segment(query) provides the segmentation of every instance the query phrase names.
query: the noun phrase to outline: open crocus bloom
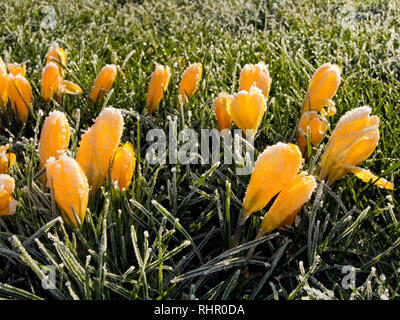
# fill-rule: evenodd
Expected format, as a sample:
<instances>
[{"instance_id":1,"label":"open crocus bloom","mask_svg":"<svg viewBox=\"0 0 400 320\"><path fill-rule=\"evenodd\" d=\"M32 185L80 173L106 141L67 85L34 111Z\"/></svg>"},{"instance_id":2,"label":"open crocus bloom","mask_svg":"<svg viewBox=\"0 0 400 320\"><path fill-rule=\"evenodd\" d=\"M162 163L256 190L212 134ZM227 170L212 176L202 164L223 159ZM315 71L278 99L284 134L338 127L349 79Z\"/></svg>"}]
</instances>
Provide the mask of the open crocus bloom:
<instances>
[{"instance_id":1,"label":"open crocus bloom","mask_svg":"<svg viewBox=\"0 0 400 320\"><path fill-rule=\"evenodd\" d=\"M1 107L5 108L8 100L8 89L7 70L5 64L2 58L0 56L0 107Z\"/></svg>"},{"instance_id":2,"label":"open crocus bloom","mask_svg":"<svg viewBox=\"0 0 400 320\"><path fill-rule=\"evenodd\" d=\"M52 191L55 200L61 210L63 219L67 222L71 221L77 228L79 224L75 217L75 213L81 225L83 223L86 212L88 202L89 188L87 179L83 171L77 162L65 154L63 154L59 159L55 160L52 157L47 163L46 169L48 186Z\"/></svg>"},{"instance_id":3,"label":"open crocus bloom","mask_svg":"<svg viewBox=\"0 0 400 320\"><path fill-rule=\"evenodd\" d=\"M107 107L101 112L94 123L85 134L82 135L79 148L77 152L76 159L82 168L86 175L94 194L103 183L109 169L110 160L115 150L119 144L122 134L124 123L122 114L119 110L111 107Z\"/></svg>"},{"instance_id":4,"label":"open crocus bloom","mask_svg":"<svg viewBox=\"0 0 400 320\"><path fill-rule=\"evenodd\" d=\"M303 108L302 113L313 110L320 112L324 115L328 116L332 115L336 113L336 108L334 102L331 100L335 94L340 84L341 80L340 70L338 66L330 63L326 63L319 67L314 74L309 84L308 90L303 104Z\"/></svg>"},{"instance_id":5,"label":"open crocus bloom","mask_svg":"<svg viewBox=\"0 0 400 320\"><path fill-rule=\"evenodd\" d=\"M304 113L303 113L300 119L298 126L298 145L303 155L304 155L307 147L307 132L310 132L311 143L316 146L320 143L328 127L326 120L323 117L319 116L317 112L313 111L309 111Z\"/></svg>"},{"instance_id":6,"label":"open crocus bloom","mask_svg":"<svg viewBox=\"0 0 400 320\"><path fill-rule=\"evenodd\" d=\"M11 215L15 213L18 202L12 198L12 194L14 190L15 186L15 181L12 177L7 174L0 174L0 216L3 215Z\"/></svg>"},{"instance_id":7,"label":"open crocus bloom","mask_svg":"<svg viewBox=\"0 0 400 320\"><path fill-rule=\"evenodd\" d=\"M266 110L266 101L264 96L259 88L252 86L249 92L244 90L240 91L236 95L227 106L227 110L232 120L238 128L242 129L247 135L250 129L251 134L255 134Z\"/></svg>"},{"instance_id":8,"label":"open crocus bloom","mask_svg":"<svg viewBox=\"0 0 400 320\"><path fill-rule=\"evenodd\" d=\"M272 198L282 190L284 186L294 178L300 168L302 161L302 157L299 149L296 145L288 143L288 144L280 142L272 146L267 147L262 154L259 155L255 164L245 196L243 206L243 219L246 219L252 213L262 209L269 203Z\"/></svg>"},{"instance_id":9,"label":"open crocus bloom","mask_svg":"<svg viewBox=\"0 0 400 320\"><path fill-rule=\"evenodd\" d=\"M111 165L112 163L111 171L112 183L115 187L116 184L122 193L123 192L128 189L131 183L135 166L135 154L132 146L128 141L124 144L116 149L112 158Z\"/></svg>"},{"instance_id":10,"label":"open crocus bloom","mask_svg":"<svg viewBox=\"0 0 400 320\"><path fill-rule=\"evenodd\" d=\"M150 114L156 110L168 86L171 74L169 66L158 65L154 71L151 78L148 90L148 93L146 102L146 106L148 110L149 114Z\"/></svg>"},{"instance_id":11,"label":"open crocus bloom","mask_svg":"<svg viewBox=\"0 0 400 320\"><path fill-rule=\"evenodd\" d=\"M16 160L16 155L13 153L8 152L9 146L10 145L0 146L0 174L4 174L8 172L8 171Z\"/></svg>"},{"instance_id":12,"label":"open crocus bloom","mask_svg":"<svg viewBox=\"0 0 400 320\"><path fill-rule=\"evenodd\" d=\"M23 124L27 121L29 114L29 110L31 106L32 100L32 90L30 85L26 78L20 74L15 75L11 74L8 74L8 93L9 97L12 107L14 113Z\"/></svg>"},{"instance_id":13,"label":"open crocus bloom","mask_svg":"<svg viewBox=\"0 0 400 320\"><path fill-rule=\"evenodd\" d=\"M184 72L180 83L179 92L179 98L180 104L187 103L189 99L193 96L197 89L200 83L202 75L202 63L194 63L187 68Z\"/></svg>"},{"instance_id":14,"label":"open crocus bloom","mask_svg":"<svg viewBox=\"0 0 400 320\"><path fill-rule=\"evenodd\" d=\"M298 212L299 212L301 208L310 198L316 187L316 181L314 177L303 172L298 174L284 186L269 210L264 217L262 221L261 229L264 234L268 233L279 227L283 227L287 225L292 225Z\"/></svg>"},{"instance_id":15,"label":"open crocus bloom","mask_svg":"<svg viewBox=\"0 0 400 320\"><path fill-rule=\"evenodd\" d=\"M101 69L95 80L90 94L90 98L93 103L95 103L103 98L103 97L111 88L116 78L117 74L117 66L113 64L108 64Z\"/></svg>"},{"instance_id":16,"label":"open crocus bloom","mask_svg":"<svg viewBox=\"0 0 400 320\"><path fill-rule=\"evenodd\" d=\"M225 129L230 129L232 120L227 110L232 102L234 98L230 95L226 93L220 93L216 99L215 102L215 112L218 125L218 129L221 131Z\"/></svg>"},{"instance_id":17,"label":"open crocus bloom","mask_svg":"<svg viewBox=\"0 0 400 320\"><path fill-rule=\"evenodd\" d=\"M241 71L239 79L239 85L241 90L250 91L250 88L254 85L259 88L262 92L265 98L268 99L271 83L271 78L268 69L267 65L262 62L257 63L259 64L246 64Z\"/></svg>"},{"instance_id":18,"label":"open crocus bloom","mask_svg":"<svg viewBox=\"0 0 400 320\"><path fill-rule=\"evenodd\" d=\"M377 177L369 171L356 167L361 162L368 158L376 148L379 140L379 118L376 116L370 116L371 112L371 107L364 106L356 108L347 112L340 119L336 127L333 131L322 157L320 177L321 180L326 180L327 185L331 185L336 181L344 176L346 173L351 172L364 181L374 180L376 185L390 189L394 188L392 184L382 178L376 181Z\"/></svg>"}]
</instances>

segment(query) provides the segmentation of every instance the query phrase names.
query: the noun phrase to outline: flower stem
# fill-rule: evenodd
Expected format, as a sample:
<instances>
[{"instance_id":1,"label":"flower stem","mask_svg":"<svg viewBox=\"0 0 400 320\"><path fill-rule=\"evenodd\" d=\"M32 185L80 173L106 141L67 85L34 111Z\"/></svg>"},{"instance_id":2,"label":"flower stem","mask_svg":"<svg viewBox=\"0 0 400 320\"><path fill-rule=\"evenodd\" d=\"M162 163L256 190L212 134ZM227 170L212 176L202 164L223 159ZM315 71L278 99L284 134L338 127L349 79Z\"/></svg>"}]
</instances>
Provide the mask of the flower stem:
<instances>
[{"instance_id":1,"label":"flower stem","mask_svg":"<svg viewBox=\"0 0 400 320\"><path fill-rule=\"evenodd\" d=\"M249 250L247 255L247 259L250 259L253 254L255 249L257 245L252 246ZM264 237L264 232L260 229L255 239L256 240L262 237L263 235Z\"/></svg>"},{"instance_id":2,"label":"flower stem","mask_svg":"<svg viewBox=\"0 0 400 320\"><path fill-rule=\"evenodd\" d=\"M238 245L240 238L241 231L244 224L246 220L247 219L242 216L244 215L241 215L237 223L236 227L235 232L232 239L232 248L236 247Z\"/></svg>"}]
</instances>

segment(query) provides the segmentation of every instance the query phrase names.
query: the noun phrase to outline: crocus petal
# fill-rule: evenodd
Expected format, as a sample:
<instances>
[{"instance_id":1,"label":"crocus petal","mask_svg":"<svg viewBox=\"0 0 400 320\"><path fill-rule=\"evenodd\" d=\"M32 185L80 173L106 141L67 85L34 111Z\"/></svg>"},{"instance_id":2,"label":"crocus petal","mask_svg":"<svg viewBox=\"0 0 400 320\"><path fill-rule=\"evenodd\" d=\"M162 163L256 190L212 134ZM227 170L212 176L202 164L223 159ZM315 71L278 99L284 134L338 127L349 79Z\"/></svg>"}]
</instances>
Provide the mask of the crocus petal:
<instances>
[{"instance_id":1,"label":"crocus petal","mask_svg":"<svg viewBox=\"0 0 400 320\"><path fill-rule=\"evenodd\" d=\"M135 160L133 146L128 142L123 145L117 148L115 151L111 161L112 165L111 171L112 183L113 185L117 184L120 190L123 192L128 189L131 183L135 166Z\"/></svg>"},{"instance_id":2,"label":"crocus petal","mask_svg":"<svg viewBox=\"0 0 400 320\"><path fill-rule=\"evenodd\" d=\"M169 83L171 73L170 72L170 68L167 66L158 65L154 71L151 78L148 90L146 104L149 114L150 114L156 110L163 96L163 95L167 88Z\"/></svg>"},{"instance_id":3,"label":"crocus petal","mask_svg":"<svg viewBox=\"0 0 400 320\"><path fill-rule=\"evenodd\" d=\"M22 123L26 122L29 115L29 110L31 106L32 100L32 91L31 87L29 83L25 77L19 74L15 75L9 73L8 77L8 89L10 101L13 109L14 113Z\"/></svg>"},{"instance_id":4,"label":"crocus petal","mask_svg":"<svg viewBox=\"0 0 400 320\"><path fill-rule=\"evenodd\" d=\"M43 98L46 102L49 102L53 97L54 93L58 93L60 89L62 80L62 77L60 73L59 68L56 63L52 62L49 62L44 68L42 72L42 76L41 81L42 89L41 94Z\"/></svg>"},{"instance_id":5,"label":"crocus petal","mask_svg":"<svg viewBox=\"0 0 400 320\"><path fill-rule=\"evenodd\" d=\"M184 72L180 83L179 92L179 99L180 103L187 103L189 99L193 96L197 89L200 83L202 75L202 63L196 63L189 66Z\"/></svg>"},{"instance_id":6,"label":"crocus petal","mask_svg":"<svg viewBox=\"0 0 400 320\"><path fill-rule=\"evenodd\" d=\"M60 74L64 77L65 73L65 68L67 63L67 59L65 51L61 48L57 47L53 47L51 48L50 48L46 55L46 64L50 63L51 62L55 63L59 69Z\"/></svg>"},{"instance_id":7,"label":"crocus petal","mask_svg":"<svg viewBox=\"0 0 400 320\"><path fill-rule=\"evenodd\" d=\"M302 157L299 148L293 144L286 144L280 142L272 146L266 148L262 154L260 154L255 164L243 202L243 218L245 219L252 213L264 208L275 195L280 192L285 185L294 178L300 168L302 161Z\"/></svg>"},{"instance_id":8,"label":"crocus petal","mask_svg":"<svg viewBox=\"0 0 400 320\"><path fill-rule=\"evenodd\" d=\"M82 94L83 91L82 90L78 85L72 82L65 80L63 80L62 83L62 92L65 93L74 95L78 94Z\"/></svg>"},{"instance_id":9,"label":"crocus petal","mask_svg":"<svg viewBox=\"0 0 400 320\"><path fill-rule=\"evenodd\" d=\"M64 154L57 160L51 161L52 159L47 163L46 169L48 186L51 190L55 200L62 212L63 219L67 222L71 221L77 228L78 222L75 217L74 210L81 223L83 223L86 212L88 202L89 188L87 179L83 171L77 162L65 154Z\"/></svg>"},{"instance_id":10,"label":"crocus petal","mask_svg":"<svg viewBox=\"0 0 400 320\"><path fill-rule=\"evenodd\" d=\"M250 91L250 88L254 85L260 89L264 95L265 99L268 99L271 83L271 78L268 69L267 65L262 62L257 63L259 64L249 64L245 65L241 71L239 79L239 85L241 90Z\"/></svg>"},{"instance_id":11,"label":"crocus petal","mask_svg":"<svg viewBox=\"0 0 400 320\"><path fill-rule=\"evenodd\" d=\"M111 88L116 78L117 74L117 66L113 64L109 64L109 65L104 66L99 73L96 78L90 94L90 98L93 103L95 103L103 98L103 97Z\"/></svg>"},{"instance_id":12,"label":"crocus petal","mask_svg":"<svg viewBox=\"0 0 400 320\"><path fill-rule=\"evenodd\" d=\"M9 168L11 168L14 163L16 160L16 155L13 153L8 152L9 146L10 145L5 145L7 146L1 146L0 149L0 174L4 174L8 172Z\"/></svg>"},{"instance_id":13,"label":"crocus petal","mask_svg":"<svg viewBox=\"0 0 400 320\"><path fill-rule=\"evenodd\" d=\"M215 102L215 112L218 125L218 129L221 131L225 129L230 129L231 127L231 118L227 110L228 109L230 108L230 104L231 104L234 98L230 95L226 93L220 93L216 99Z\"/></svg>"},{"instance_id":14,"label":"crocus petal","mask_svg":"<svg viewBox=\"0 0 400 320\"><path fill-rule=\"evenodd\" d=\"M310 175L306 175L305 173L299 173L291 181L284 186L271 207L263 219L261 229L265 234L270 232L283 225L283 223L293 223L295 216L303 205L309 200L316 186L316 182L314 177Z\"/></svg>"},{"instance_id":15,"label":"crocus petal","mask_svg":"<svg viewBox=\"0 0 400 320\"><path fill-rule=\"evenodd\" d=\"M88 178L89 184L92 188L93 192L96 192L103 183L109 169L110 161L115 149L119 144L123 129L124 123L121 112L117 109L111 107L107 107L101 112L94 123L85 134L82 135L79 148L77 152L76 159L82 168Z\"/></svg>"},{"instance_id":16,"label":"crocus petal","mask_svg":"<svg viewBox=\"0 0 400 320\"><path fill-rule=\"evenodd\" d=\"M13 199L12 196L15 186L15 181L12 177L7 174L0 174L0 216L5 215L11 215L15 213L18 202Z\"/></svg>"},{"instance_id":17,"label":"crocus petal","mask_svg":"<svg viewBox=\"0 0 400 320\"><path fill-rule=\"evenodd\" d=\"M4 108L5 107L6 107L8 99L8 89L7 70L5 64L2 58L0 56L0 107Z\"/></svg>"},{"instance_id":18,"label":"crocus petal","mask_svg":"<svg viewBox=\"0 0 400 320\"><path fill-rule=\"evenodd\" d=\"M371 172L365 169L359 167L351 166L347 166L346 168L358 178L363 181L367 183L369 182L374 183L374 185L387 189L392 190L394 189L394 184L390 182L383 178L380 178Z\"/></svg>"},{"instance_id":19,"label":"crocus petal","mask_svg":"<svg viewBox=\"0 0 400 320\"><path fill-rule=\"evenodd\" d=\"M7 68L9 73L13 74L14 75L21 74L23 76L27 75L26 74L26 66L23 64L11 63L13 64L9 64Z\"/></svg>"},{"instance_id":20,"label":"crocus petal","mask_svg":"<svg viewBox=\"0 0 400 320\"><path fill-rule=\"evenodd\" d=\"M313 111L310 111L303 113L300 119L298 127L298 144L301 151L304 156L307 146L307 133L309 129L311 140L312 145L318 145L321 141L328 127L326 120L322 117L319 116L317 112Z\"/></svg>"}]
</instances>

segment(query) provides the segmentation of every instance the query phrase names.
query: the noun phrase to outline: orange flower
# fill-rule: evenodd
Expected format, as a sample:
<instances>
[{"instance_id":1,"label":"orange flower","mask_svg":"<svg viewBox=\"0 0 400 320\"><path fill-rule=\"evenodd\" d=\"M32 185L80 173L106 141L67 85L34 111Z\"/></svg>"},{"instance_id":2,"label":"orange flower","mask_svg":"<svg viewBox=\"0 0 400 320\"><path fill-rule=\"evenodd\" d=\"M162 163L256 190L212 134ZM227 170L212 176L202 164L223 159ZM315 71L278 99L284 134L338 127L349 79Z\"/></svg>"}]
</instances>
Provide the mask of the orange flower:
<instances>
[{"instance_id":1,"label":"orange flower","mask_svg":"<svg viewBox=\"0 0 400 320\"><path fill-rule=\"evenodd\" d=\"M97 76L94 82L90 96L91 101L94 103L102 99L106 92L108 92L111 88L116 78L117 74L117 66L113 64L110 64L103 67Z\"/></svg>"},{"instance_id":2,"label":"orange flower","mask_svg":"<svg viewBox=\"0 0 400 320\"><path fill-rule=\"evenodd\" d=\"M0 174L4 174L8 172L9 168L11 168L14 163L16 160L16 155L13 153L8 152L9 146L10 145L0 146Z\"/></svg>"},{"instance_id":3,"label":"orange flower","mask_svg":"<svg viewBox=\"0 0 400 320\"><path fill-rule=\"evenodd\" d=\"M327 185L331 185L337 180L342 178L346 173L351 172L363 181L376 180L377 177L369 171L356 167L356 165L368 158L376 148L379 140L379 118L376 116L370 116L371 112L371 107L364 106L349 111L341 117L329 140L322 157L321 166L320 179L323 180L327 179ZM393 185L381 177L375 184L388 189L394 189Z\"/></svg>"},{"instance_id":4,"label":"orange flower","mask_svg":"<svg viewBox=\"0 0 400 320\"><path fill-rule=\"evenodd\" d=\"M5 107L6 107L8 99L8 89L7 70L5 64L2 58L0 56L0 107L4 108Z\"/></svg>"},{"instance_id":5,"label":"orange flower","mask_svg":"<svg viewBox=\"0 0 400 320\"><path fill-rule=\"evenodd\" d=\"M132 146L128 141L123 145L118 147L114 152L111 163L111 171L112 183L115 188L116 184L121 192L125 192L129 187L131 183L135 166L135 154Z\"/></svg>"},{"instance_id":6,"label":"orange flower","mask_svg":"<svg viewBox=\"0 0 400 320\"><path fill-rule=\"evenodd\" d=\"M340 70L338 66L330 63L326 63L319 67L314 74L309 84L308 91L303 104L303 109L302 113L313 110L320 112L324 115L328 116L332 115L336 113L335 103L330 99L335 95L338 88L340 84L341 80Z\"/></svg>"},{"instance_id":7,"label":"orange flower","mask_svg":"<svg viewBox=\"0 0 400 320\"><path fill-rule=\"evenodd\" d=\"M51 47L47 53L46 56L46 64L50 63L51 62L55 63L59 69L59 73L64 77L65 73L65 68L67 64L67 59L65 51L61 48L57 47Z\"/></svg>"},{"instance_id":8,"label":"orange flower","mask_svg":"<svg viewBox=\"0 0 400 320\"><path fill-rule=\"evenodd\" d=\"M268 99L271 83L271 78L268 69L267 65L262 62L257 63L259 64L246 64L241 71L239 79L239 85L241 90L250 91L250 88L254 85L259 88L262 92L265 98Z\"/></svg>"},{"instance_id":9,"label":"orange flower","mask_svg":"<svg viewBox=\"0 0 400 320\"><path fill-rule=\"evenodd\" d=\"M184 72L180 83L179 94L179 99L181 105L188 102L197 90L201 80L202 76L202 63L196 63L189 66Z\"/></svg>"},{"instance_id":10,"label":"orange flower","mask_svg":"<svg viewBox=\"0 0 400 320\"><path fill-rule=\"evenodd\" d=\"M20 74L15 75L9 74L7 78L8 80L8 92L12 107L14 113L22 123L26 122L29 115L29 109L31 108L32 98L32 90L30 85L26 78Z\"/></svg>"},{"instance_id":11,"label":"orange flower","mask_svg":"<svg viewBox=\"0 0 400 320\"><path fill-rule=\"evenodd\" d=\"M242 129L246 134L248 134L247 130L251 130L252 133L255 134L262 119L266 109L266 101L264 96L259 88L252 86L249 92L243 90L236 94L236 95L228 105L227 110L232 120L238 128Z\"/></svg>"},{"instance_id":12,"label":"orange flower","mask_svg":"<svg viewBox=\"0 0 400 320\"><path fill-rule=\"evenodd\" d=\"M60 73L60 70L57 64L53 62L49 62L45 67L42 72L42 80L41 78L42 89L41 93L43 98L46 102L49 102L53 97L54 93L59 93L61 86L62 80L63 82L62 77Z\"/></svg>"},{"instance_id":13,"label":"orange flower","mask_svg":"<svg viewBox=\"0 0 400 320\"><path fill-rule=\"evenodd\" d=\"M87 179L83 171L77 162L65 154L64 154L57 160L50 159L47 164L46 169L48 186L52 191L55 200L61 210L63 219L67 222L71 221L76 227L84 221L88 202L89 188ZM75 213L78 218L80 223L76 220Z\"/></svg>"},{"instance_id":14,"label":"orange flower","mask_svg":"<svg viewBox=\"0 0 400 320\"><path fill-rule=\"evenodd\" d=\"M169 83L171 73L170 72L170 68L167 66L158 65L154 71L152 75L148 90L147 101L146 99L146 104L149 114L150 114L156 110L163 96L163 95L167 88Z\"/></svg>"},{"instance_id":15,"label":"orange flower","mask_svg":"<svg viewBox=\"0 0 400 320\"><path fill-rule=\"evenodd\" d=\"M5 215L12 215L15 213L18 202L12 198L12 194L14 190L15 186L15 181L12 177L7 174L0 174L0 216Z\"/></svg>"},{"instance_id":16,"label":"orange flower","mask_svg":"<svg viewBox=\"0 0 400 320\"><path fill-rule=\"evenodd\" d=\"M39 146L39 152L40 156L39 163L39 168L40 170L44 168L48 159L52 157L56 159L67 151L70 139L70 129L68 121L64 113L57 111L51 111L45 120L42 129L40 137ZM45 183L46 178L42 175L42 182Z\"/></svg>"},{"instance_id":17,"label":"orange flower","mask_svg":"<svg viewBox=\"0 0 400 320\"><path fill-rule=\"evenodd\" d=\"M234 98L230 95L225 93L220 93L216 99L215 102L215 112L217 120L218 125L218 129L221 131L224 129L231 129L231 118L227 110L232 102Z\"/></svg>"},{"instance_id":18,"label":"orange flower","mask_svg":"<svg viewBox=\"0 0 400 320\"><path fill-rule=\"evenodd\" d=\"M23 76L27 75L26 74L26 66L23 64L11 63L13 64L9 64L7 70L8 68L8 72L14 75L21 74Z\"/></svg>"},{"instance_id":19,"label":"orange flower","mask_svg":"<svg viewBox=\"0 0 400 320\"><path fill-rule=\"evenodd\" d=\"M317 112L313 111L310 111L303 113L300 119L298 127L298 145L303 155L306 154L307 142L307 133L309 129L310 134L311 142L314 146L318 145L321 141L328 127L327 123L325 118L319 116Z\"/></svg>"},{"instance_id":20,"label":"orange flower","mask_svg":"<svg viewBox=\"0 0 400 320\"><path fill-rule=\"evenodd\" d=\"M286 225L292 225L296 216L302 207L310 198L316 187L316 182L314 177L303 172L298 174L284 186L269 210L264 217L262 221L261 229L264 234L268 233L279 227L283 227Z\"/></svg>"},{"instance_id":21,"label":"orange flower","mask_svg":"<svg viewBox=\"0 0 400 320\"><path fill-rule=\"evenodd\" d=\"M85 134L82 135L79 148L77 152L76 159L82 168L88 178L89 184L92 188L94 194L103 183L110 165L110 160L116 148L119 144L123 129L124 123L122 115L120 111L111 107L107 107L101 112L94 123Z\"/></svg>"}]
</instances>

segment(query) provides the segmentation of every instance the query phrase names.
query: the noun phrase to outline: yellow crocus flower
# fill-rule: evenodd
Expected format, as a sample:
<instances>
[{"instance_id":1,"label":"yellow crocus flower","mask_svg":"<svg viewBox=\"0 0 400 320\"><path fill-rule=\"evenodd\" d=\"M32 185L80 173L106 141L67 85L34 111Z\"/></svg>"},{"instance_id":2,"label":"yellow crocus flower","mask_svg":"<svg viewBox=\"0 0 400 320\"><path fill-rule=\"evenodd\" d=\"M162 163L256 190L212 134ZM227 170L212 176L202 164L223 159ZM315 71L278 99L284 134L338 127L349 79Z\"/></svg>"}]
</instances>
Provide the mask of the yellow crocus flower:
<instances>
[{"instance_id":1,"label":"yellow crocus flower","mask_svg":"<svg viewBox=\"0 0 400 320\"><path fill-rule=\"evenodd\" d=\"M327 185L331 185L339 179L349 172L352 172L358 177L366 182L368 176L372 179L377 177L370 172L359 168L355 166L369 157L378 145L379 137L379 117L370 115L372 111L370 107L365 106L356 108L347 112L340 119L332 133L321 160L321 170L319 178L326 181ZM383 179L379 179L375 184L392 190L394 185Z\"/></svg>"},{"instance_id":2,"label":"yellow crocus flower","mask_svg":"<svg viewBox=\"0 0 400 320\"><path fill-rule=\"evenodd\" d=\"M115 150L119 144L123 129L124 123L122 114L119 110L111 107L107 107L100 113L95 122L86 133L82 135L79 148L77 152L76 159L82 168L88 178L89 184L92 188L93 192L96 193L98 189L103 183L109 169L110 160Z\"/></svg>"},{"instance_id":3,"label":"yellow crocus flower","mask_svg":"<svg viewBox=\"0 0 400 320\"><path fill-rule=\"evenodd\" d=\"M106 92L108 92L111 88L116 78L117 74L117 66L113 64L108 64L101 69L94 82L90 95L90 100L94 103L102 99Z\"/></svg>"},{"instance_id":4,"label":"yellow crocus flower","mask_svg":"<svg viewBox=\"0 0 400 320\"><path fill-rule=\"evenodd\" d=\"M16 157L15 153L8 152L9 146L10 145L0 146L0 174L4 174L8 172L9 168L11 168L15 161L16 161Z\"/></svg>"},{"instance_id":5,"label":"yellow crocus flower","mask_svg":"<svg viewBox=\"0 0 400 320\"><path fill-rule=\"evenodd\" d=\"M265 99L268 99L271 83L271 78L268 69L267 65L262 62L257 63L259 64L246 64L243 68L240 73L239 81L239 85L241 90L250 91L250 88L254 85L260 89L264 95Z\"/></svg>"},{"instance_id":6,"label":"yellow crocus flower","mask_svg":"<svg viewBox=\"0 0 400 320\"><path fill-rule=\"evenodd\" d=\"M119 189L122 193L126 191L130 186L135 168L135 154L132 146L128 141L126 143L116 149L112 157L111 164L111 171L112 183L115 187L117 185Z\"/></svg>"},{"instance_id":7,"label":"yellow crocus flower","mask_svg":"<svg viewBox=\"0 0 400 320\"><path fill-rule=\"evenodd\" d=\"M202 63L194 63L189 66L184 72L180 83L179 92L179 99L181 105L188 102L194 94L198 88L202 77Z\"/></svg>"},{"instance_id":8,"label":"yellow crocus flower","mask_svg":"<svg viewBox=\"0 0 400 320\"><path fill-rule=\"evenodd\" d=\"M330 63L325 63L316 70L309 84L308 90L303 104L303 108L302 113L309 111L317 111L322 113L323 115L328 116L335 114L336 110L335 103L331 100L336 93L341 81L341 75L340 70L338 66Z\"/></svg>"},{"instance_id":9,"label":"yellow crocus flower","mask_svg":"<svg viewBox=\"0 0 400 320\"><path fill-rule=\"evenodd\" d=\"M149 114L153 113L157 109L160 102L163 97L163 95L166 90L168 86L171 74L169 66L158 65L154 71L151 78L148 90L146 104Z\"/></svg>"},{"instance_id":10,"label":"yellow crocus flower","mask_svg":"<svg viewBox=\"0 0 400 320\"><path fill-rule=\"evenodd\" d=\"M0 56L0 107L5 108L7 104L8 100L8 89L7 70L5 64L2 58Z\"/></svg>"},{"instance_id":11,"label":"yellow crocus flower","mask_svg":"<svg viewBox=\"0 0 400 320\"><path fill-rule=\"evenodd\" d=\"M313 111L308 111L303 113L300 119L298 126L298 145L303 155L307 154L306 153L307 143L307 133L309 129L311 139L311 143L315 146L319 144L324 136L327 129L328 125L324 117L321 117L317 112Z\"/></svg>"},{"instance_id":12,"label":"yellow crocus flower","mask_svg":"<svg viewBox=\"0 0 400 320\"><path fill-rule=\"evenodd\" d=\"M219 131L220 130L221 131L225 129L231 129L231 123L232 121L230 116L227 110L232 102L234 98L230 95L226 93L222 92L217 97L215 101L215 109L214 109L217 121Z\"/></svg>"},{"instance_id":13,"label":"yellow crocus flower","mask_svg":"<svg viewBox=\"0 0 400 320\"><path fill-rule=\"evenodd\" d=\"M63 76L65 75L65 68L67 64L67 59L65 51L62 48L58 47L51 47L47 53L46 56L46 64L50 63L51 62L55 63L59 69L60 74Z\"/></svg>"},{"instance_id":14,"label":"yellow crocus flower","mask_svg":"<svg viewBox=\"0 0 400 320\"><path fill-rule=\"evenodd\" d=\"M23 64L11 63L13 64L9 64L7 68L9 73L13 74L14 75L21 74L22 76L26 76L26 66Z\"/></svg>"},{"instance_id":15,"label":"yellow crocus flower","mask_svg":"<svg viewBox=\"0 0 400 320\"><path fill-rule=\"evenodd\" d=\"M0 216L5 215L12 215L15 213L18 202L12 198L12 194L14 190L15 186L15 181L10 175L6 174L0 174Z\"/></svg>"},{"instance_id":16,"label":"yellow crocus flower","mask_svg":"<svg viewBox=\"0 0 400 320\"><path fill-rule=\"evenodd\" d=\"M59 207L60 207L63 219L67 222L71 221L77 228L79 224L75 217L75 213L79 219L80 224L82 224L84 220L87 208L89 191L88 181L83 171L77 162L72 158L64 154L58 159L49 159L46 167L47 181L48 186L51 190L55 200Z\"/></svg>"},{"instance_id":17,"label":"yellow crocus flower","mask_svg":"<svg viewBox=\"0 0 400 320\"><path fill-rule=\"evenodd\" d=\"M14 113L23 124L27 121L29 114L29 109L31 108L32 98L32 90L30 85L26 78L20 74L15 75L11 74L8 74L8 93L12 108Z\"/></svg>"},{"instance_id":18,"label":"yellow crocus flower","mask_svg":"<svg viewBox=\"0 0 400 320\"><path fill-rule=\"evenodd\" d=\"M53 97L54 93L59 93L61 88L62 78L61 73L60 75L60 70L57 64L53 62L49 62L44 68L42 72L41 84L42 86L41 94L44 100L48 103Z\"/></svg>"}]
</instances>

